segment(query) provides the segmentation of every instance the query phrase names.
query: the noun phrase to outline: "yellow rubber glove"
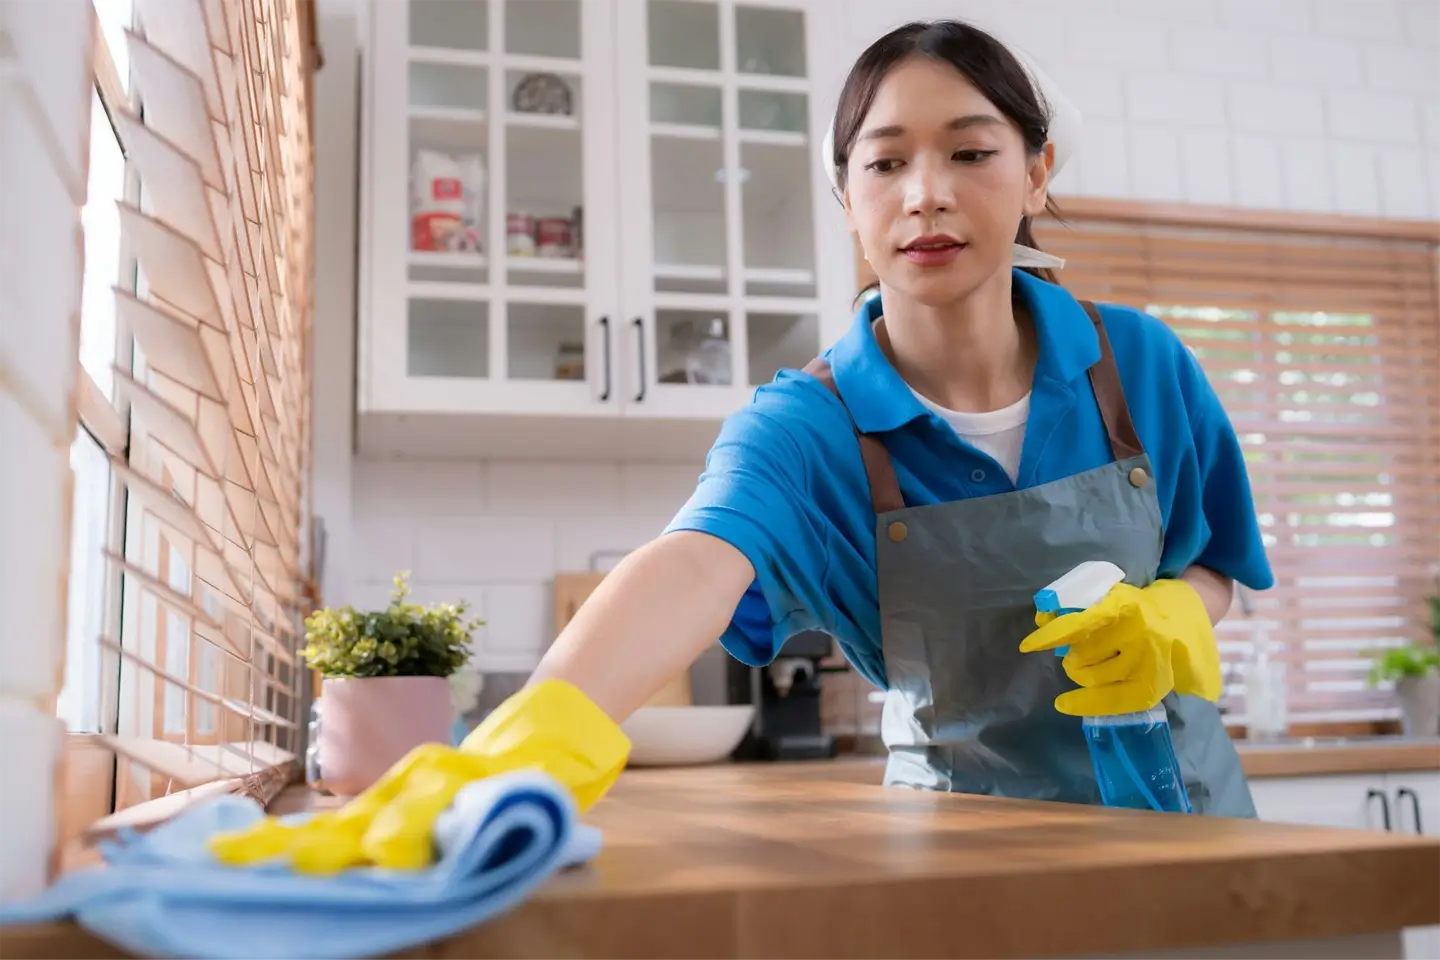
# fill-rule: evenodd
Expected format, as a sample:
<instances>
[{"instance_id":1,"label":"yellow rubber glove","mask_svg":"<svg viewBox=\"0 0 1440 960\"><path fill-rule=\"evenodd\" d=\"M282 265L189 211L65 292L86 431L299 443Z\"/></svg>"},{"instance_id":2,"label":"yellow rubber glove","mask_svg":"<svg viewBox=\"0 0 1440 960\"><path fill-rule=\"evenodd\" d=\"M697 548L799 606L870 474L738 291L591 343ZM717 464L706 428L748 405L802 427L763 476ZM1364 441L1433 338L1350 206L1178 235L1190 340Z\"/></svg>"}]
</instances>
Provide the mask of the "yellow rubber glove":
<instances>
[{"instance_id":1,"label":"yellow rubber glove","mask_svg":"<svg viewBox=\"0 0 1440 960\"><path fill-rule=\"evenodd\" d=\"M1119 583L1103 599L1086 610L1058 617L1048 613L1036 616L1038 628L1021 643L1022 654L1070 646L1062 662L1066 673L1082 688L1059 696L1054 703L1058 711L1073 716L1107 716L1154 708L1171 690L1216 701L1222 690L1219 654L1210 618L1201 597L1190 585L1179 579L1162 579L1143 589Z\"/></svg>"},{"instance_id":2,"label":"yellow rubber glove","mask_svg":"<svg viewBox=\"0 0 1440 960\"><path fill-rule=\"evenodd\" d=\"M330 874L350 867L372 865L399 870L422 869L433 861L433 824L463 786L478 779L520 769L537 768L553 776L570 790L582 812L587 810L605 794L625 767L631 744L619 726L573 685L548 679L512 695L466 738L460 748L428 743L412 750L375 784L337 810L321 814L295 827L270 817L248 829L211 838L210 849L221 862L239 866L286 856L298 873Z\"/></svg>"}]
</instances>

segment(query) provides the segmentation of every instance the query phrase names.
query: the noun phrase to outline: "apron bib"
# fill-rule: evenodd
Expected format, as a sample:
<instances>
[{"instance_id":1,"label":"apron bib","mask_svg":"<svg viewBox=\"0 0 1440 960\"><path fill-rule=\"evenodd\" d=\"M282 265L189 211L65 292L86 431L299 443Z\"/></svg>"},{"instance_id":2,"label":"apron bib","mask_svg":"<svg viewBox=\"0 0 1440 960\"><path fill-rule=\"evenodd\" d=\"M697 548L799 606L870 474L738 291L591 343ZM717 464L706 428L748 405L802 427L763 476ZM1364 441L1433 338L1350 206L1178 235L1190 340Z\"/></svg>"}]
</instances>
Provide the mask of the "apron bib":
<instances>
[{"instance_id":1,"label":"apron bib","mask_svg":"<svg viewBox=\"0 0 1440 960\"><path fill-rule=\"evenodd\" d=\"M856 431L876 513L878 591L887 689L880 732L889 752L885 784L1017 798L1100 804L1101 798L1079 719L1055 711L1054 698L1077 687L1064 672L1060 658L1047 653L1021 655L1018 645L1035 627L1034 593L1084 560L1108 560L1125 571L1127 583L1143 588L1155 580L1163 546L1163 525L1150 462L1134 428L1106 331L1096 307L1084 304L1100 339L1101 357L1087 372L1109 437L1114 463L1018 492L906 508L887 449L878 438ZM1237 752L1214 703L1172 692L1163 700L1186 787L1195 812L1231 816L1256 815ZM805 368L839 397L828 363L818 359Z\"/></svg>"}]
</instances>

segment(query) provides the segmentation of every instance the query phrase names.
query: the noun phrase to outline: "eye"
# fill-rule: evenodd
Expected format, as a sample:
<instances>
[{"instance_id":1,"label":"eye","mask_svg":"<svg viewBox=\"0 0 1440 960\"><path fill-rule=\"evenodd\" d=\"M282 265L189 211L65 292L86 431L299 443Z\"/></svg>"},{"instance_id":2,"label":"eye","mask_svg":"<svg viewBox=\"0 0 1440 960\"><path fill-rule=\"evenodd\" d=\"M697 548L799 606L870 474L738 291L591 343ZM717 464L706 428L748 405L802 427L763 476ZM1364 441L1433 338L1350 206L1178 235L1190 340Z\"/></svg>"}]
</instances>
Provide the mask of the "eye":
<instances>
[{"instance_id":1,"label":"eye","mask_svg":"<svg viewBox=\"0 0 1440 960\"><path fill-rule=\"evenodd\" d=\"M882 158L873 161L865 165L865 169L872 171L878 174L884 174L892 172L899 166L900 161L894 159Z\"/></svg>"},{"instance_id":2,"label":"eye","mask_svg":"<svg viewBox=\"0 0 1440 960\"><path fill-rule=\"evenodd\" d=\"M982 162L995 155L998 151L992 150L966 149L957 151L953 156L960 162L966 164L977 164Z\"/></svg>"}]
</instances>

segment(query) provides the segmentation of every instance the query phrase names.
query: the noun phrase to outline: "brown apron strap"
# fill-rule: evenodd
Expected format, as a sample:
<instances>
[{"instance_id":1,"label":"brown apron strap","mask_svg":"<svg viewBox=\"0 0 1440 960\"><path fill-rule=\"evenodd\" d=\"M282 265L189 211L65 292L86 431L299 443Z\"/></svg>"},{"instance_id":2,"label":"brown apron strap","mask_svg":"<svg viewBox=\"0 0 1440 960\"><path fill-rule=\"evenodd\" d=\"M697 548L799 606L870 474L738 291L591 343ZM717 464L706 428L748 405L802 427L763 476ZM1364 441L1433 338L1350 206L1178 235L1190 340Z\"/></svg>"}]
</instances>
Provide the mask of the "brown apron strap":
<instances>
[{"instance_id":1,"label":"brown apron strap","mask_svg":"<svg viewBox=\"0 0 1440 960\"><path fill-rule=\"evenodd\" d=\"M891 511L903 509L905 505L889 453L878 438L863 433L855 426L856 437L859 443L864 468L870 489L873 509L877 515ZM842 401L829 363L821 358L815 358L803 370L817 379L831 392Z\"/></svg>"},{"instance_id":2,"label":"brown apron strap","mask_svg":"<svg viewBox=\"0 0 1440 960\"><path fill-rule=\"evenodd\" d=\"M1109 339L1098 308L1091 301L1080 301L1090 317L1098 335L1100 350L1100 359L1088 369L1088 374L1110 443L1113 455L1117 462L1145 454L1133 423Z\"/></svg>"}]
</instances>

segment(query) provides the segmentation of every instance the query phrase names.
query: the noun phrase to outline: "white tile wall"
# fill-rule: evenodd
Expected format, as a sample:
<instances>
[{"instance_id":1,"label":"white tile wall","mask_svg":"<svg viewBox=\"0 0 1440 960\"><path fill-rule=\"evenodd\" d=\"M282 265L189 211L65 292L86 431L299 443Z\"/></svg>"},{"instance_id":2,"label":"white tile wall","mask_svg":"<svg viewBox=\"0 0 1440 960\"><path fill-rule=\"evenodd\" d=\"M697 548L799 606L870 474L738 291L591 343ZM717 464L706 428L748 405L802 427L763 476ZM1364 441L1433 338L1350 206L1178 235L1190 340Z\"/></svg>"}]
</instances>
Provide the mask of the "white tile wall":
<instances>
[{"instance_id":1,"label":"white tile wall","mask_svg":"<svg viewBox=\"0 0 1440 960\"><path fill-rule=\"evenodd\" d=\"M1035 56L1086 115L1079 151L1063 178L1063 195L1136 198L1375 216L1440 217L1440 2L1427 0L894 0L844 0L835 13L847 21L845 46L813 66L825 89L837 89L855 56L884 30L912 18L960 16L994 31ZM659 531L688 495L701 468L603 463L389 463L354 462L354 546L346 559L356 594L382 597L395 568L413 569L417 592L469 597L486 608L481 662L499 664L531 661L552 638L547 580L557 570L585 570L596 552L633 550Z\"/></svg>"}]
</instances>

